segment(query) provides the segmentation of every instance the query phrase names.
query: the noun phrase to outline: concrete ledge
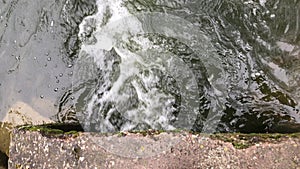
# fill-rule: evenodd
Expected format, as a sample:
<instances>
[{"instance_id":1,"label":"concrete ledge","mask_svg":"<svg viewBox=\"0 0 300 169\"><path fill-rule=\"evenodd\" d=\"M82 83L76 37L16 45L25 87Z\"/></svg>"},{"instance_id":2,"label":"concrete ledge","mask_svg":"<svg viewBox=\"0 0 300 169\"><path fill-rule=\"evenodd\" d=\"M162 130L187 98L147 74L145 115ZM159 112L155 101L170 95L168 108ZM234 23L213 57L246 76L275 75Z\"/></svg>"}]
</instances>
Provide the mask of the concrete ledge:
<instances>
[{"instance_id":1,"label":"concrete ledge","mask_svg":"<svg viewBox=\"0 0 300 169\"><path fill-rule=\"evenodd\" d=\"M159 132L151 131L139 133L118 133L114 134L84 133L71 132L65 133L55 132L51 134L39 131L32 131L21 129L15 129L12 133L12 140L10 148L9 168L49 168L53 169L70 168L135 168L137 169L146 168L213 168L272 168L280 169L293 168L299 168L300 164L300 141L299 134L295 134L291 136L283 135L271 135L267 137L259 135L251 135L247 138L238 134L224 134L211 136L198 134L192 134L184 131L178 132ZM247 142L246 146L238 146Z\"/></svg>"}]
</instances>

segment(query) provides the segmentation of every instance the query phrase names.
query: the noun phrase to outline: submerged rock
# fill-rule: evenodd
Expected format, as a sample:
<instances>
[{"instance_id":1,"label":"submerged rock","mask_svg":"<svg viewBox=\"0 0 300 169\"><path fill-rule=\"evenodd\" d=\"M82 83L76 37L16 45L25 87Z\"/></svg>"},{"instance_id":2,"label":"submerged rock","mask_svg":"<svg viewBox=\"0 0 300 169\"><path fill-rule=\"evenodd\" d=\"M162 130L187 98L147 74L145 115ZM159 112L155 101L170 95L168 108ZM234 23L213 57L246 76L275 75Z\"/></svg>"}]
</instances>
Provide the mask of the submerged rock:
<instances>
[{"instance_id":1,"label":"submerged rock","mask_svg":"<svg viewBox=\"0 0 300 169\"><path fill-rule=\"evenodd\" d=\"M7 123L1 123L0 121L0 144L1 142L0 147L0 152L4 154L8 155L9 149L8 151L10 140L10 133L12 126L11 124ZM2 156L1 154L0 156Z\"/></svg>"},{"instance_id":2,"label":"submerged rock","mask_svg":"<svg viewBox=\"0 0 300 169\"><path fill-rule=\"evenodd\" d=\"M23 102L17 102L11 107L9 111L4 118L3 121L4 122L12 124L14 126L22 125L27 124L32 124L36 125L41 124L54 122L48 118L44 117L37 112L31 107L27 104Z\"/></svg>"}]
</instances>

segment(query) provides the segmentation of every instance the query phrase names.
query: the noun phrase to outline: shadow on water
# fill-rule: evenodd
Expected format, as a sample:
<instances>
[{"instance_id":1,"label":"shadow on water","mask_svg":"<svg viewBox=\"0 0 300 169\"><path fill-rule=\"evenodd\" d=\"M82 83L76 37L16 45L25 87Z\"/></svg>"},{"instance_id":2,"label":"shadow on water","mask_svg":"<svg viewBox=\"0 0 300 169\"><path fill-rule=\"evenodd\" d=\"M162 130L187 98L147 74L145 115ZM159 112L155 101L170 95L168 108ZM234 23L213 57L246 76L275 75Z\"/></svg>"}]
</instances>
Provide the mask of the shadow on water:
<instances>
[{"instance_id":1,"label":"shadow on water","mask_svg":"<svg viewBox=\"0 0 300 169\"><path fill-rule=\"evenodd\" d=\"M4 153L0 151L0 169L4 168L7 169L8 167L8 156Z\"/></svg>"}]
</instances>

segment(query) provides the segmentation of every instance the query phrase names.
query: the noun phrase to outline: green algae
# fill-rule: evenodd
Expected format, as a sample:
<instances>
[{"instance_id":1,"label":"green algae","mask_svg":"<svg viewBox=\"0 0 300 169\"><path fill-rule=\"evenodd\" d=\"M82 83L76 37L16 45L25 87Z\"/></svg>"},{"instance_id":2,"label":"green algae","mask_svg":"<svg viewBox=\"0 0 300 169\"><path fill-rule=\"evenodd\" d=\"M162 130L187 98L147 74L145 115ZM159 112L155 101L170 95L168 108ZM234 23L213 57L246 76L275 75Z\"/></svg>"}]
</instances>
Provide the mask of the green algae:
<instances>
[{"instance_id":1,"label":"green algae","mask_svg":"<svg viewBox=\"0 0 300 169\"><path fill-rule=\"evenodd\" d=\"M186 130L181 129L169 130L157 130L150 129L146 130L137 130L122 132L124 131L117 132L112 134L116 134L119 137L123 137L127 135L128 134L139 134L143 136L149 136L158 135L162 133L178 133L189 132Z\"/></svg>"},{"instance_id":2,"label":"green algae","mask_svg":"<svg viewBox=\"0 0 300 169\"><path fill-rule=\"evenodd\" d=\"M69 124L55 123L53 124L34 125L19 126L18 129L21 130L27 131L38 132L47 137L58 137L62 138L71 137L75 137L79 136L80 132L83 131L79 124Z\"/></svg>"},{"instance_id":3,"label":"green algae","mask_svg":"<svg viewBox=\"0 0 300 169\"><path fill-rule=\"evenodd\" d=\"M281 141L291 138L300 138L300 133L283 134L275 133L252 133L248 134L236 133L216 133L218 134L214 134L210 135L210 138L224 141L225 142L229 142L237 149L245 149L250 147L256 144L261 143L267 143L265 142L272 143L278 143Z\"/></svg>"},{"instance_id":4,"label":"green algae","mask_svg":"<svg viewBox=\"0 0 300 169\"><path fill-rule=\"evenodd\" d=\"M281 141L291 138L300 138L300 133L291 133L287 134L275 133L251 133L247 134L241 133L219 133L213 134L197 133L180 129L167 131L161 130L153 130L139 130L129 131L123 132L123 131L111 133L99 133L105 136L111 135L115 135L118 137L124 137L130 134L138 134L144 136L149 136L158 135L162 133L182 133L199 134L205 137L208 137L212 139L220 140L226 142L230 142L237 149L245 149L250 147L256 144L263 143L278 143ZM17 129L21 130L39 132L44 136L49 137L56 137L63 138L74 137L78 137L83 130L75 130L74 126L67 126L71 124L48 124L44 125L33 126L33 125L22 126Z\"/></svg>"}]
</instances>

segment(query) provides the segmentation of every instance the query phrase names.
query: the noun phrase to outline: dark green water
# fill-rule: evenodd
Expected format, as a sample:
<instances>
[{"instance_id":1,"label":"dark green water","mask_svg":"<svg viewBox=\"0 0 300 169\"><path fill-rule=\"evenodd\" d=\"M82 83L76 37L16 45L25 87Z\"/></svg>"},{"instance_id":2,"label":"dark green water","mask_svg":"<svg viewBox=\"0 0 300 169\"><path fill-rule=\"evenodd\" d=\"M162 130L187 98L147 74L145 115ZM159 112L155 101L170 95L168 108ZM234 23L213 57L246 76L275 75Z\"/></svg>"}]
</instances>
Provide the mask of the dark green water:
<instances>
[{"instance_id":1,"label":"dark green water","mask_svg":"<svg viewBox=\"0 0 300 169\"><path fill-rule=\"evenodd\" d=\"M128 129L144 129L148 128L169 129L173 127L190 126L192 130L203 131L205 126L213 131L236 132L275 132L279 128L287 132L295 128L300 122L299 106L300 96L300 1L288 0L262 1L217 0L213 1L195 0L188 1L184 0L170 1L140 0L108 1L89 2L75 0L57 1L16 1L0 1L0 117L4 117L9 108L18 101L25 102L43 115L59 122L80 121L86 130L109 131ZM169 27L183 34L165 34L152 31L142 34L130 34L129 38L120 43L124 51L118 48L101 49L111 41L109 35L126 27L119 23L115 24L114 19L121 21L125 10L130 17L128 21L134 21L128 28L133 29L134 24L139 21L145 30L150 30L154 27ZM163 23L146 23L147 17L138 15L145 12L165 14L160 18ZM164 72L164 65L170 61L173 65ZM183 119L190 119L193 123L183 121L176 123L181 115ZM147 57L140 57L146 49ZM170 14L169 20L163 17ZM190 37L196 37L195 43ZM195 106L193 110L186 107ZM191 88L184 90L189 84ZM172 58L178 58L175 62ZM106 34L109 38L105 39Z\"/></svg>"}]
</instances>

